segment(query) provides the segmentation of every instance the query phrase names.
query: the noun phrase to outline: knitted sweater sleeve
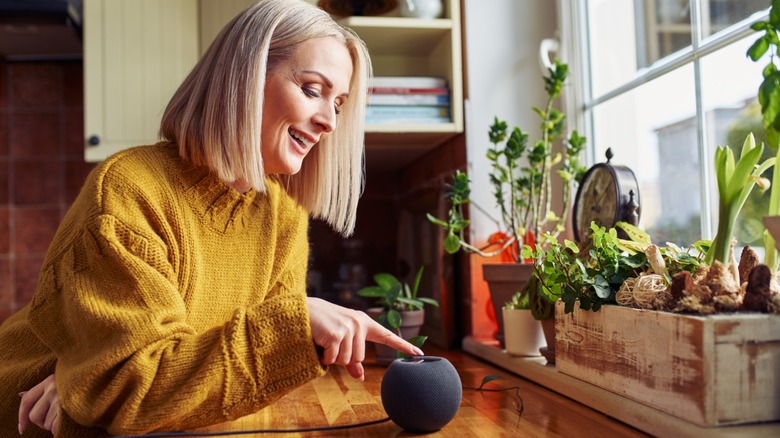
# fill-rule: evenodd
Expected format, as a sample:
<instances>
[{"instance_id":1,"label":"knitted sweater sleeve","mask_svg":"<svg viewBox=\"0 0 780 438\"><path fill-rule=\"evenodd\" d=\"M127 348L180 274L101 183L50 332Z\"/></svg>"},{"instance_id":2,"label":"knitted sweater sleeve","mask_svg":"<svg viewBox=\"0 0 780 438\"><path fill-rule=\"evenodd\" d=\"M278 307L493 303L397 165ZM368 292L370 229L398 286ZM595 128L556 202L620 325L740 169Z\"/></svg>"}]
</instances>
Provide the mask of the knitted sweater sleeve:
<instances>
[{"instance_id":1,"label":"knitted sweater sleeve","mask_svg":"<svg viewBox=\"0 0 780 438\"><path fill-rule=\"evenodd\" d=\"M197 334L187 322L184 304L163 250L158 243L135 232L113 216L101 215L85 224L81 238L59 257L45 262L28 321L37 335L55 352L58 359L56 371L61 404L66 413L81 425L102 427L112 434L135 434L158 430L184 430L234 419L258 410L297 386L323 374L312 342L304 291L293 279L305 278L306 260L293 261L263 302L246 308L238 308L224 325Z\"/></svg>"}]
</instances>

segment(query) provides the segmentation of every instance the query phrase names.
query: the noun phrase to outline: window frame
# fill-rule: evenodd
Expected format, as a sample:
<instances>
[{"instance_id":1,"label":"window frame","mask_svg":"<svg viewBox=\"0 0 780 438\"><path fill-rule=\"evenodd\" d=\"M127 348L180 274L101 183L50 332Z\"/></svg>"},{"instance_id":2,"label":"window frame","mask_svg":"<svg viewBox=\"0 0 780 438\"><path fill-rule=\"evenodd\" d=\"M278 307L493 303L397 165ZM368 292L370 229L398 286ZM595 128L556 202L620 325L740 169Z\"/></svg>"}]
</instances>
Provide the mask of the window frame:
<instances>
[{"instance_id":1,"label":"window frame","mask_svg":"<svg viewBox=\"0 0 780 438\"><path fill-rule=\"evenodd\" d=\"M626 94L651 81L691 63L694 70L696 134L699 157L702 210L700 228L702 238L712 238L716 229L717 213L709 190L713 178L712 153L707 147L707 117L705 117L702 90L701 58L751 35L758 35L749 27L755 22L768 19L768 11L752 15L725 29L702 38L702 22L701 18L702 0L690 0L691 12L691 46L666 57L645 68L633 79L598 96L594 96L591 78L590 32L588 26L588 0L558 0L559 24L561 44L560 55L570 66L569 86L564 96L564 107L567 115L569 130L578 130L589 139L585 160L586 165L591 166L598 162L596 148L599 141L595 134L594 109L607 101Z\"/></svg>"}]
</instances>

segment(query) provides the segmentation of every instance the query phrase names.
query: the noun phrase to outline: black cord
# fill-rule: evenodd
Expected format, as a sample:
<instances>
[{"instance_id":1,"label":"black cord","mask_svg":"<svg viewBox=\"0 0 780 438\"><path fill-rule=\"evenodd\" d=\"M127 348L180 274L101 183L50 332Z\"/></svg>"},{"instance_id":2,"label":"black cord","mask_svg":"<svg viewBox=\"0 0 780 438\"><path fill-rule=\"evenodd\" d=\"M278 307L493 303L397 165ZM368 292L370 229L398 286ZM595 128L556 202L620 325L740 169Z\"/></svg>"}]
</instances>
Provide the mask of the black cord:
<instances>
[{"instance_id":1,"label":"black cord","mask_svg":"<svg viewBox=\"0 0 780 438\"><path fill-rule=\"evenodd\" d=\"M513 403L518 414L520 418L524 411L524 403L522 398L520 395L520 386L515 386L495 389L489 388L484 388L484 383L479 387L475 387L463 386L463 389L467 389L476 391L491 392L502 392L511 390L515 390L515 397L517 401Z\"/></svg>"},{"instance_id":2,"label":"black cord","mask_svg":"<svg viewBox=\"0 0 780 438\"><path fill-rule=\"evenodd\" d=\"M348 429L362 427L383 423L389 421L389 417L382 419L359 423L337 426L314 427L310 428L284 429L270 429L248 430L217 432L180 432L154 433L138 435L130 435L116 436L113 438L145 438L168 437L204 437L255 434L282 433L296 433L315 432Z\"/></svg>"}]
</instances>

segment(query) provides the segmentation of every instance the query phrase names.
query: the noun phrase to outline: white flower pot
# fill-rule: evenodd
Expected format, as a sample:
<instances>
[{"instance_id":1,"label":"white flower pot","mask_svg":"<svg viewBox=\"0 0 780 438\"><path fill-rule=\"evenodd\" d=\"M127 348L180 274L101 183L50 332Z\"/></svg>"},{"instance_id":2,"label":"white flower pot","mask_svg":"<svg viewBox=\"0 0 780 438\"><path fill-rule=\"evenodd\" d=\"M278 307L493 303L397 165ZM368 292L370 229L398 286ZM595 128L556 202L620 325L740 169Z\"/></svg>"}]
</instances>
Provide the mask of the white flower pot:
<instances>
[{"instance_id":1,"label":"white flower pot","mask_svg":"<svg viewBox=\"0 0 780 438\"><path fill-rule=\"evenodd\" d=\"M503 308L504 337L507 354L521 356L539 356L541 347L545 346L546 342L542 329L541 321L535 320L529 309L509 309Z\"/></svg>"}]
</instances>

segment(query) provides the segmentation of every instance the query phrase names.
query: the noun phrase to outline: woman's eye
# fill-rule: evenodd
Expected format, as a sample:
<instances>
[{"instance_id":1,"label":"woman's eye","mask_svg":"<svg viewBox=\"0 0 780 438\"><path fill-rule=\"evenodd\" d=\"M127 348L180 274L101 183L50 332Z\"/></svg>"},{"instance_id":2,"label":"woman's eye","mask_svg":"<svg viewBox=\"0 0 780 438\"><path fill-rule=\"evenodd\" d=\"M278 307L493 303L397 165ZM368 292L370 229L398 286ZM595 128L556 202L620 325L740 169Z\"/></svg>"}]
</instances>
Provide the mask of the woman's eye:
<instances>
[{"instance_id":1,"label":"woman's eye","mask_svg":"<svg viewBox=\"0 0 780 438\"><path fill-rule=\"evenodd\" d=\"M310 97L319 98L320 96L320 94L315 90L307 87L303 87L302 89L304 93L305 94Z\"/></svg>"},{"instance_id":2,"label":"woman's eye","mask_svg":"<svg viewBox=\"0 0 780 438\"><path fill-rule=\"evenodd\" d=\"M339 106L334 106L335 114L337 115L341 114L341 110L340 110Z\"/></svg>"}]
</instances>

